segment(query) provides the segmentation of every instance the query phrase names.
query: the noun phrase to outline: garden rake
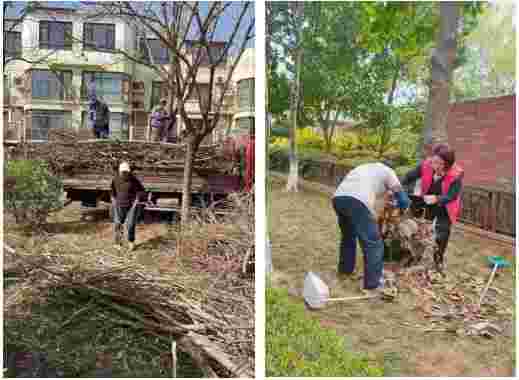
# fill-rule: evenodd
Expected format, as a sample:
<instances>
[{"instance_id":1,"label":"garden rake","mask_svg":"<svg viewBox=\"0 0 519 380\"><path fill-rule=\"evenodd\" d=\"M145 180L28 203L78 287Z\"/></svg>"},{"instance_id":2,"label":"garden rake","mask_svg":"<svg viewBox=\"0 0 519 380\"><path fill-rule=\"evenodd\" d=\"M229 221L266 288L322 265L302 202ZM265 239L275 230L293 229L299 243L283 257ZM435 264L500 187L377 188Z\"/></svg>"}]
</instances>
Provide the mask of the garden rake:
<instances>
[{"instance_id":1,"label":"garden rake","mask_svg":"<svg viewBox=\"0 0 519 380\"><path fill-rule=\"evenodd\" d=\"M481 294L478 304L478 307L481 307L482 302L493 280L497 270L499 268L509 267L511 264L504 257L500 256L490 256L488 257L487 257L489 265L493 266L493 270L492 270L490 278Z\"/></svg>"}]
</instances>

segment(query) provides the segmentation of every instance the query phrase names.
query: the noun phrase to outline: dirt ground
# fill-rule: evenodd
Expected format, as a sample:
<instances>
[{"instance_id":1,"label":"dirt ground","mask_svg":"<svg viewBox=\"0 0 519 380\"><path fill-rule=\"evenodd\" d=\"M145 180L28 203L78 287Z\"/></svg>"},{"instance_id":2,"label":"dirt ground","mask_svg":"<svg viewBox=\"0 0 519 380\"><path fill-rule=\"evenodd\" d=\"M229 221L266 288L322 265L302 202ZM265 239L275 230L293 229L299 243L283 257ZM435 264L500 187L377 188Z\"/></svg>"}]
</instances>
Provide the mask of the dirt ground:
<instances>
[{"instance_id":1,"label":"dirt ground","mask_svg":"<svg viewBox=\"0 0 519 380\"><path fill-rule=\"evenodd\" d=\"M515 367L514 294L515 275L513 269L505 269L495 277L492 287L496 288L496 298L500 312L493 315L492 320L502 326L502 332L491 338L456 333L456 329L463 325L463 321L449 321L447 330L434 326L424 311L424 302L416 292L401 291L396 301L388 302L381 300L358 301L330 304L320 311L308 311L308 316L319 319L322 325L333 329L345 336L349 344L348 350L366 353L374 360L385 363L386 371L390 376L513 376ZM318 193L301 190L297 194L284 192L284 183L276 177L273 181L271 216L274 273L272 278L274 286L288 288L295 302L304 302L300 296L305 273L311 271L318 273L329 286L332 297L360 295L362 268L362 254L358 257L356 273L351 279L338 280L336 274L338 247L340 237L335 214L328 196ZM515 264L513 248L453 230L447 253L447 281L461 290L468 278L486 282L490 273L485 256L502 255ZM479 292L462 290L463 298L477 302Z\"/></svg>"}]
</instances>

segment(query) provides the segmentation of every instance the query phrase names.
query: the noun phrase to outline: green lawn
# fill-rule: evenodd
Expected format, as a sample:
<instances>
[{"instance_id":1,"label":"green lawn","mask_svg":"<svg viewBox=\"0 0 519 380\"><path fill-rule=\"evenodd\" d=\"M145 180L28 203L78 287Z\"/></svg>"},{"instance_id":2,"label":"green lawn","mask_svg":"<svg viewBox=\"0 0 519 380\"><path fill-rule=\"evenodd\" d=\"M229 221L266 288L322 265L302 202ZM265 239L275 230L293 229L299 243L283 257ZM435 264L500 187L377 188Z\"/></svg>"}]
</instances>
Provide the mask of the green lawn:
<instances>
[{"instance_id":1,"label":"green lawn","mask_svg":"<svg viewBox=\"0 0 519 380\"><path fill-rule=\"evenodd\" d=\"M266 293L266 376L284 377L293 376L310 377L314 376L325 377L384 376L384 369L376 363L371 362L363 355L353 353L344 337L337 335L335 330L321 327L318 321L307 317L304 304L292 302L286 290L268 287Z\"/></svg>"}]
</instances>

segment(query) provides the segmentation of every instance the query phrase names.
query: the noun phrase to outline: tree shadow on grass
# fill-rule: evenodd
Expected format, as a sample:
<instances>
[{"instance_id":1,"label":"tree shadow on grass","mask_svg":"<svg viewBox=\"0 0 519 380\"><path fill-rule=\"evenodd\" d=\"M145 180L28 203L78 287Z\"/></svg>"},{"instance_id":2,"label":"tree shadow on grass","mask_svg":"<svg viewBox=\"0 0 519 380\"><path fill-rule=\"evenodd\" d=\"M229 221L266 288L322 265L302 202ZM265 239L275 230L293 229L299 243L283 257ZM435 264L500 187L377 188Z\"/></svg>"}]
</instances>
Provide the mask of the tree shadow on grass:
<instances>
[{"instance_id":1,"label":"tree shadow on grass","mask_svg":"<svg viewBox=\"0 0 519 380\"><path fill-rule=\"evenodd\" d=\"M30 370L39 369L40 373L57 374L61 377L97 377L102 372L107 377L144 377L167 378L171 377L171 371L162 358L170 355L170 342L168 337L159 338L139 328L126 326L119 322L120 316L104 306L98 300L71 289L60 289L52 288L45 303L31 306L31 318L4 318L4 359L8 359L17 353L25 353L44 359L44 363L40 360L35 363L22 363L11 360L5 361L8 367L7 377L14 377L27 369L19 368L21 364L28 364ZM199 377L203 374L194 365L189 356L179 351L178 377Z\"/></svg>"}]
</instances>

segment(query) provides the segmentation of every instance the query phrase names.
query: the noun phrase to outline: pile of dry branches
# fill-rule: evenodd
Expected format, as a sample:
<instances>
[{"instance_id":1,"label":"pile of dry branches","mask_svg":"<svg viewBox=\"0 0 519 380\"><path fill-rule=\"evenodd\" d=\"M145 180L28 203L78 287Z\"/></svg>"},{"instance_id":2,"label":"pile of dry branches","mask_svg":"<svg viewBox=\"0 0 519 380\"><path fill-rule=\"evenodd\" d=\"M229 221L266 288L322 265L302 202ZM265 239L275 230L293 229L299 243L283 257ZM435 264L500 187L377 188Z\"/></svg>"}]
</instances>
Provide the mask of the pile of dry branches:
<instances>
[{"instance_id":1,"label":"pile of dry branches","mask_svg":"<svg viewBox=\"0 0 519 380\"><path fill-rule=\"evenodd\" d=\"M189 354L208 377L254 377L254 283L250 276L244 274L241 269L254 262L254 227L253 218L254 202L252 194L236 194L219 216L216 209L207 211L199 216L199 223L206 225L196 236L194 225L189 240L183 227L181 242L206 239L209 243L208 257L222 256L229 260L238 260L241 267L237 270L221 270L216 274L210 270L194 272L186 263L197 253L187 248L168 257L159 258L154 264L141 264L134 254L126 252L97 251L91 252L72 252L67 248L51 251L31 251L18 247L7 239L5 250L5 270L20 274L23 282L7 290L4 302L4 311L7 318L16 316L34 302L45 302L45 296L51 288L66 288L82 299L93 299L113 312L115 321L127 326L143 330L167 340L175 340L179 349ZM211 236L214 226L222 226L221 235ZM243 223L235 227L238 220Z\"/></svg>"},{"instance_id":2,"label":"pile of dry branches","mask_svg":"<svg viewBox=\"0 0 519 380\"><path fill-rule=\"evenodd\" d=\"M59 129L50 129L49 134L49 143L44 144L38 143L21 143L7 148L7 156L11 159L41 159L48 162L52 171L57 174L68 174L76 171L97 173L101 172L112 173L117 167L121 161L127 161L137 170L151 168L158 170L183 170L186 151L185 145L181 144L158 143L139 141L95 140L82 140L80 135L74 131ZM216 146L201 146L198 150L194 162L194 169L216 174L229 171L229 162L218 158L223 154Z\"/></svg>"}]
</instances>

